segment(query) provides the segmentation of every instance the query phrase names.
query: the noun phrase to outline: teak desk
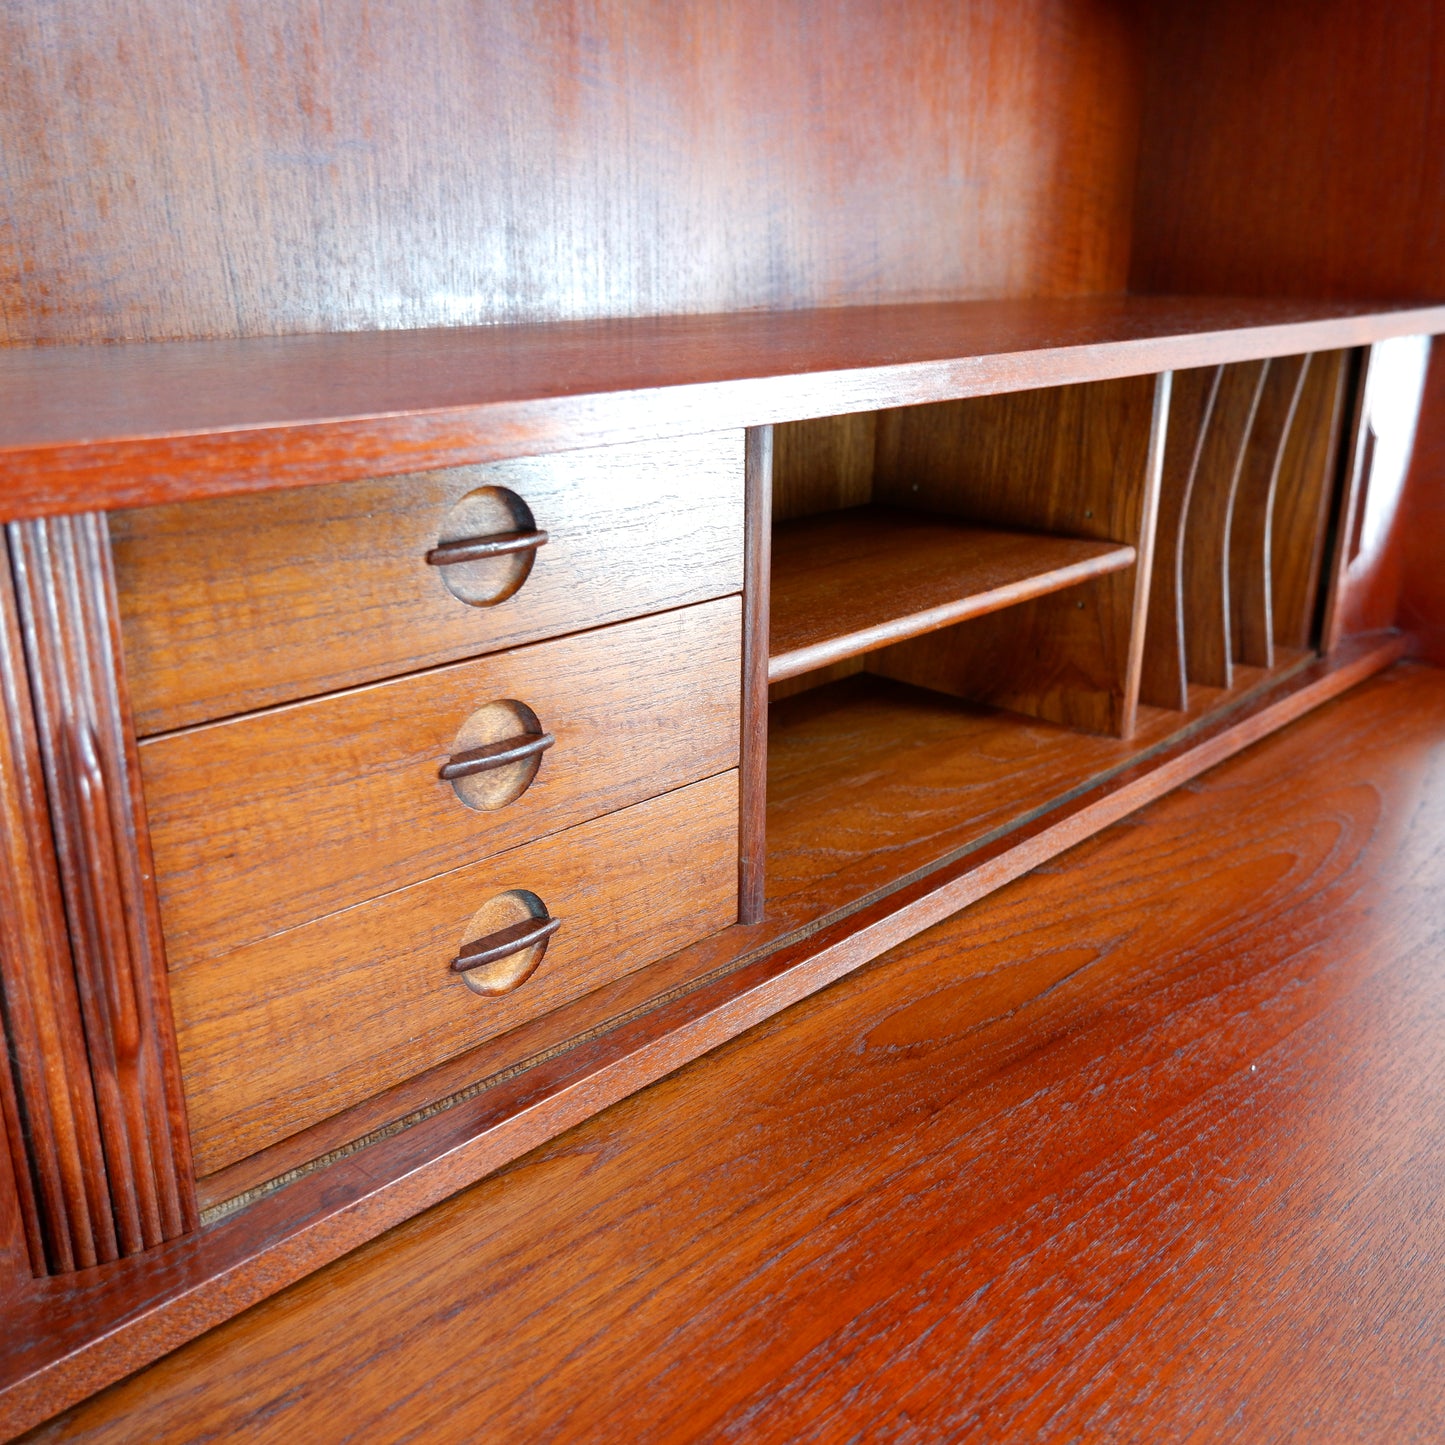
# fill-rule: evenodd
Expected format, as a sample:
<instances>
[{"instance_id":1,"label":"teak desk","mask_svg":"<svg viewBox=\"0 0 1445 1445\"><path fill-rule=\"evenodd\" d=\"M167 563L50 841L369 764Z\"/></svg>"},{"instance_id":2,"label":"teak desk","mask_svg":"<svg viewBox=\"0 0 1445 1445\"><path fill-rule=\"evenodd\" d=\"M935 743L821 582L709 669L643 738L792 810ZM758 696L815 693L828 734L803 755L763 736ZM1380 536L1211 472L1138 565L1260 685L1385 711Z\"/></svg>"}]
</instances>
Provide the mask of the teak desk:
<instances>
[{"instance_id":1,"label":"teak desk","mask_svg":"<svg viewBox=\"0 0 1445 1445\"><path fill-rule=\"evenodd\" d=\"M135 40L118 5L79 30L20 6L13 64L29 85L0 138L67 176L57 136L99 147L64 206L33 185L9 202L21 248L1 355L0 968L9 1069L0 1072L7 1149L0 1187L0 1419L18 1432L229 1318L944 919L1409 655L1441 658L1439 384L1428 381L1429 337L1445 329L1437 255L1369 247L1411 233L1395 191L1376 201L1358 261L1338 262L1312 181L1333 131L1308 69L1235 93L1244 58L1316 35L1313 17L1219 2L1174 17L1063 7L906 5L897 21L739 7L726 45L701 13L624 6L576 52L498 4L486 40L516 63L427 114L461 149L388 131L398 74L476 78L477 15L438 0L459 42L423 41L399 18L309 48L299 3L225 41L245 61L276 45L276 68L212 73L217 33L199 5L135 64L208 98L211 201L157 175L193 176L167 96L118 89ZM696 166L679 185L736 244L696 265L697 231L669 210L604 221L608 201L527 160L536 139L647 165L646 105L683 73L726 93L765 133L719 140L681 98ZM735 187L813 138L826 149L840 229L805 214L797 177L765 204ZM375 240L323 277L273 254L285 209ZM330 185L300 186L279 115L344 53L360 57L349 87L300 122ZM917 91L833 90L867 39L911 46ZM118 288L104 260L151 229L190 258L178 294L148 262ZM462 159L470 156L516 229L553 229L498 263ZM822 88L806 105L737 68L749 37ZM1356 219L1378 156L1359 136L1327 162ZM1396 45L1376 18L1340 7L1323 26L1333 45ZM919 128L908 164L856 172L905 123ZM145 168L176 206L160 217L117 178ZM1399 95L1381 85L1350 101L1385 126ZM1445 223L1445 186L1427 180L1410 212ZM85 73L110 97L98 111L57 75ZM349 133L390 179L351 167ZM1267 176L1288 216L1254 209ZM379 273L410 265L404 305ZM637 258L671 246L660 274Z\"/></svg>"}]
</instances>

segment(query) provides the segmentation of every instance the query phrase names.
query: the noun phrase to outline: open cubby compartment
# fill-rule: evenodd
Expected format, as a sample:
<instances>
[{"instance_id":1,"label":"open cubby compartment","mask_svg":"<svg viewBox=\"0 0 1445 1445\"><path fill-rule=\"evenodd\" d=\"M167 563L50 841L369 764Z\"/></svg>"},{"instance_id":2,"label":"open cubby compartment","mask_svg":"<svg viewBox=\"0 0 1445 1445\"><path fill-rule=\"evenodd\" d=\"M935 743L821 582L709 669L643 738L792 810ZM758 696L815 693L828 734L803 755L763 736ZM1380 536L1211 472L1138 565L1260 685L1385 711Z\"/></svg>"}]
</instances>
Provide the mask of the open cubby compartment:
<instances>
[{"instance_id":1,"label":"open cubby compartment","mask_svg":"<svg viewBox=\"0 0 1445 1445\"><path fill-rule=\"evenodd\" d=\"M1310 658L1318 635L1342 423L1351 392L1355 354L1335 352L1039 390L777 426L774 432L772 614L766 885L769 915L844 913L978 849L1163 749L1226 708L1242 707Z\"/></svg>"},{"instance_id":2,"label":"open cubby compartment","mask_svg":"<svg viewBox=\"0 0 1445 1445\"><path fill-rule=\"evenodd\" d=\"M1133 729L1142 641L1143 591L1152 541L1169 377L1145 376L970 399L778 427L774 437L774 528L770 669L775 699L845 673L863 671L1098 733L1126 738Z\"/></svg>"},{"instance_id":3,"label":"open cubby compartment","mask_svg":"<svg viewBox=\"0 0 1445 1445\"><path fill-rule=\"evenodd\" d=\"M1161 480L1140 694L1144 703L1180 712L1190 709L1190 688L1232 689L1240 669L1272 669L1289 665L1318 644L1323 603L1322 582L1332 509L1337 509L1339 439L1358 368L1357 352L1336 351L1180 371L1174 375Z\"/></svg>"}]
</instances>

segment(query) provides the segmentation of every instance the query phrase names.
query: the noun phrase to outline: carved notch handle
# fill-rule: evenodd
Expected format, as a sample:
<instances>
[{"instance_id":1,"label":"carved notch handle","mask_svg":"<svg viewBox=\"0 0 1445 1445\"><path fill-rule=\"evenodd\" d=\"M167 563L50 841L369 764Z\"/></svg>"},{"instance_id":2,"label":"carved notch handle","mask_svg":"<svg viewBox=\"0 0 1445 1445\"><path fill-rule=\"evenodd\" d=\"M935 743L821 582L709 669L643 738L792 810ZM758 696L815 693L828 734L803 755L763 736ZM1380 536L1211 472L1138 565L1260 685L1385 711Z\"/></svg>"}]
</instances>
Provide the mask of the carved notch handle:
<instances>
[{"instance_id":1,"label":"carved notch handle","mask_svg":"<svg viewBox=\"0 0 1445 1445\"><path fill-rule=\"evenodd\" d=\"M464 945L450 966L454 972L463 973L520 952L550 938L560 928L560 918L545 916L540 918L525 919Z\"/></svg>"},{"instance_id":2,"label":"carved notch handle","mask_svg":"<svg viewBox=\"0 0 1445 1445\"><path fill-rule=\"evenodd\" d=\"M443 543L427 552L425 560L428 565L442 567L526 551L534 551L547 543L549 536L546 530L535 529L501 533L460 539Z\"/></svg>"},{"instance_id":3,"label":"carved notch handle","mask_svg":"<svg viewBox=\"0 0 1445 1445\"><path fill-rule=\"evenodd\" d=\"M443 780L452 781L525 760L541 754L555 744L555 736L549 733L520 735L456 753L440 768L438 776Z\"/></svg>"}]
</instances>

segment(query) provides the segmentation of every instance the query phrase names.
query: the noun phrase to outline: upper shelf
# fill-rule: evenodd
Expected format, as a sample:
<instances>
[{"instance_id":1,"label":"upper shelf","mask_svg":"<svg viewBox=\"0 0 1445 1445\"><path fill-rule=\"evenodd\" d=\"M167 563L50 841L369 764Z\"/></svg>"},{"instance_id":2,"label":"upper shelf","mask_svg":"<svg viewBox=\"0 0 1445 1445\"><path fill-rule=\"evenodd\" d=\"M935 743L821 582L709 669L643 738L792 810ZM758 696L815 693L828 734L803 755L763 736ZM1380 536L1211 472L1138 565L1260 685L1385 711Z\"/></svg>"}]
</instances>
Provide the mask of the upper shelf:
<instances>
[{"instance_id":1,"label":"upper shelf","mask_svg":"<svg viewBox=\"0 0 1445 1445\"><path fill-rule=\"evenodd\" d=\"M147 503L395 473L632 440L775 422L1364 344L1392 336L1445 331L1445 305L1355 306L1284 301L1118 295L1054 300L991 301L476 328L6 350L0 353L0 473L6 518Z\"/></svg>"},{"instance_id":2,"label":"upper shelf","mask_svg":"<svg viewBox=\"0 0 1445 1445\"><path fill-rule=\"evenodd\" d=\"M1133 565L1136 549L1122 544L974 527L931 514L868 506L778 524L773 536L769 681L775 682Z\"/></svg>"}]
</instances>

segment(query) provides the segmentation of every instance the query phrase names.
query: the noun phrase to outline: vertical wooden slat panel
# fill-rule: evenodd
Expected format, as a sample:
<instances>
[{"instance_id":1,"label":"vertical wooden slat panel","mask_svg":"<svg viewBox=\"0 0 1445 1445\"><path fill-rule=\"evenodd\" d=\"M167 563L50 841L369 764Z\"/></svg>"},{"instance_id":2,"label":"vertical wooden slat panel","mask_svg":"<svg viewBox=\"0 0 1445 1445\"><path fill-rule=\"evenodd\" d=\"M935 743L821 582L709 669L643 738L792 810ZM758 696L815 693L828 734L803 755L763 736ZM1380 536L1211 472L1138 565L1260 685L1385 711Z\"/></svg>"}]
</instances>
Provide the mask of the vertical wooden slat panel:
<instances>
[{"instance_id":1,"label":"vertical wooden slat panel","mask_svg":"<svg viewBox=\"0 0 1445 1445\"><path fill-rule=\"evenodd\" d=\"M1228 592L1229 537L1234 503L1247 443L1270 362L1258 361L1226 366L1196 473L1184 535L1183 583L1187 674L1190 681L1217 687L1229 687L1232 681L1231 619Z\"/></svg>"},{"instance_id":2,"label":"vertical wooden slat panel","mask_svg":"<svg viewBox=\"0 0 1445 1445\"><path fill-rule=\"evenodd\" d=\"M1319 647L1324 655L1333 652L1343 637L1343 595L1350 562L1351 547L1363 504L1369 459L1369 431L1366 407L1370 373L1376 347L1364 348L1353 371L1347 408L1349 419L1344 444L1336 469L1338 476L1322 566Z\"/></svg>"},{"instance_id":3,"label":"vertical wooden slat panel","mask_svg":"<svg viewBox=\"0 0 1445 1445\"><path fill-rule=\"evenodd\" d=\"M148 836L137 781L139 773L121 662L119 626L104 517L91 515L13 524L9 529L17 596L74 969L119 1252L134 1253L180 1234L196 1222L186 1121L178 1071Z\"/></svg>"},{"instance_id":4,"label":"vertical wooden slat panel","mask_svg":"<svg viewBox=\"0 0 1445 1445\"><path fill-rule=\"evenodd\" d=\"M1180 371L1174 374L1162 475L1141 682L1140 699L1146 704L1183 711L1187 706L1187 679L1182 584L1183 544L1192 490L1223 370L1221 366Z\"/></svg>"},{"instance_id":5,"label":"vertical wooden slat panel","mask_svg":"<svg viewBox=\"0 0 1445 1445\"><path fill-rule=\"evenodd\" d=\"M74 976L40 754L33 724L31 695L8 552L0 546L0 704L0 933L0 981L3 985L13 1126L8 1127L15 1175L27 1221L33 1265L38 1272L80 1269L117 1258L118 1247L109 1200L109 1183Z\"/></svg>"},{"instance_id":6,"label":"vertical wooden slat panel","mask_svg":"<svg viewBox=\"0 0 1445 1445\"><path fill-rule=\"evenodd\" d=\"M1141 513L1137 535L1137 562L1134 570L1128 660L1124 683L1123 710L1119 732L1123 738L1131 737L1136 727L1138 706L1141 699L1145 645L1154 565L1157 558L1158 527L1163 467L1168 437L1168 424L1172 406L1174 375L1167 371L1155 376L1154 401L1144 488L1140 500Z\"/></svg>"},{"instance_id":7,"label":"vertical wooden slat panel","mask_svg":"<svg viewBox=\"0 0 1445 1445\"><path fill-rule=\"evenodd\" d=\"M1228 586L1231 614L1232 660L1250 666L1273 667L1272 558L1272 525L1278 477L1310 361L1309 356L1276 359L1270 363L1244 455L1230 529Z\"/></svg>"},{"instance_id":8,"label":"vertical wooden slat panel","mask_svg":"<svg viewBox=\"0 0 1445 1445\"><path fill-rule=\"evenodd\" d=\"M1274 641L1281 647L1306 648L1313 642L1332 488L1336 474L1345 396L1353 352L1335 351L1312 355L1282 457L1271 530L1271 568Z\"/></svg>"}]
</instances>

